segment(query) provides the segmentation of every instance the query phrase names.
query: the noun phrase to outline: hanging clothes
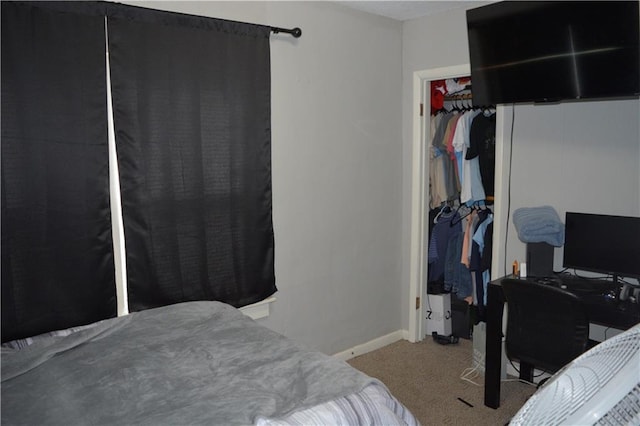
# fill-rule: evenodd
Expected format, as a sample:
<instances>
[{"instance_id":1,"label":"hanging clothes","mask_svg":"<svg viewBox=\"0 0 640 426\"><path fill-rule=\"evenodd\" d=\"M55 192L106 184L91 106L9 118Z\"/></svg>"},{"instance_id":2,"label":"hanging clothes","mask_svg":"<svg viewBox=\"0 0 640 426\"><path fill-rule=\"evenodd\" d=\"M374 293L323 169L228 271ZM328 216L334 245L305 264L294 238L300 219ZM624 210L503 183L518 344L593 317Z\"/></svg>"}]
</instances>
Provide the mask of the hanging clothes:
<instances>
[{"instance_id":1,"label":"hanging clothes","mask_svg":"<svg viewBox=\"0 0 640 426\"><path fill-rule=\"evenodd\" d=\"M442 201L447 201L457 199L458 195L458 179L456 175L456 168L447 151L447 141L451 139L455 130L455 126L460 116L456 113L445 113L439 121L431 145L431 152L432 154L430 158L433 172L430 176L432 180L432 190L435 191L435 199ZM432 205L433 209L438 205Z\"/></svg>"},{"instance_id":2,"label":"hanging clothes","mask_svg":"<svg viewBox=\"0 0 640 426\"><path fill-rule=\"evenodd\" d=\"M430 208L437 208L442 202L456 200L469 205L493 196L495 175L495 112L476 109L467 111L439 112L431 118L430 171Z\"/></svg>"},{"instance_id":3,"label":"hanging clothes","mask_svg":"<svg viewBox=\"0 0 640 426\"><path fill-rule=\"evenodd\" d=\"M456 235L461 232L461 228L460 224L454 225L460 218L458 213L449 209L449 211L444 211L437 217L436 222L433 228L429 244L428 253L428 261L429 265L428 278L429 282L444 281L444 273L448 246L451 239Z\"/></svg>"},{"instance_id":4,"label":"hanging clothes","mask_svg":"<svg viewBox=\"0 0 640 426\"><path fill-rule=\"evenodd\" d=\"M476 323L485 319L486 289L489 282L492 250L493 214L484 204L486 198L494 196L495 162L495 111L463 105L470 97L470 78L432 82L432 95L429 155L430 167L429 177L430 233L428 252L428 289L436 288L443 292L449 292L473 305Z\"/></svg>"},{"instance_id":5,"label":"hanging clothes","mask_svg":"<svg viewBox=\"0 0 640 426\"><path fill-rule=\"evenodd\" d=\"M472 246L473 232L478 221L478 216L475 210L473 210L467 221L464 234L463 247L462 246L461 257L460 262L468 268L470 267L471 250Z\"/></svg>"},{"instance_id":6,"label":"hanging clothes","mask_svg":"<svg viewBox=\"0 0 640 426\"><path fill-rule=\"evenodd\" d=\"M482 187L482 195L476 196L472 190L472 195L475 200L480 200L494 195L495 161L495 137L496 117L496 113L482 113L474 116L469 135L469 147L466 154L467 159L477 159L479 177Z\"/></svg>"},{"instance_id":7,"label":"hanging clothes","mask_svg":"<svg viewBox=\"0 0 640 426\"><path fill-rule=\"evenodd\" d=\"M471 199L472 172L471 173L468 161L465 161L467 150L470 145L470 132L471 124L476 116L482 112L479 110L473 110L464 113L462 118L458 121L458 125L456 129L456 133L454 137L453 144L455 149L458 166L460 172L461 190L460 198L461 202L465 203Z\"/></svg>"},{"instance_id":8,"label":"hanging clothes","mask_svg":"<svg viewBox=\"0 0 640 426\"><path fill-rule=\"evenodd\" d=\"M452 235L448 243L445 262L444 281L444 289L449 292L454 293L458 299L465 299L473 296L473 288L471 279L471 275L468 268L464 264L460 262L460 254L462 250L464 235L462 231L462 226L457 226L458 232Z\"/></svg>"},{"instance_id":9,"label":"hanging clothes","mask_svg":"<svg viewBox=\"0 0 640 426\"><path fill-rule=\"evenodd\" d=\"M486 305L486 292L488 284L490 280L490 260L486 259L483 260L483 254L488 254L491 252L485 252L485 247L487 243L486 237L486 233L493 221L493 215L489 209L481 210L478 214L478 221L473 233L471 253L469 270L472 272L472 281L474 288L474 304L477 309L477 319L484 322Z\"/></svg>"}]
</instances>

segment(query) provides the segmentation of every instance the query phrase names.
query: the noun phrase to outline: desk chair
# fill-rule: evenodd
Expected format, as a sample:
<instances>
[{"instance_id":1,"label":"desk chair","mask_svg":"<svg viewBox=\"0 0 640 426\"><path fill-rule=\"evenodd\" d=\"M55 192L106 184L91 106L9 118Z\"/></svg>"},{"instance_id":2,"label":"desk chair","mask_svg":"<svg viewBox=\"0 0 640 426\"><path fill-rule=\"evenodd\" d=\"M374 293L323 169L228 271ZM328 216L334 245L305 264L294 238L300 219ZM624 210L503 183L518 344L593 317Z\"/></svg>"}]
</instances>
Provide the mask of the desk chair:
<instances>
[{"instance_id":1,"label":"desk chair","mask_svg":"<svg viewBox=\"0 0 640 426\"><path fill-rule=\"evenodd\" d=\"M502 279L502 285L507 305L507 328L505 345L507 357L552 373L557 371L597 343L589 340L589 319L585 308L578 296L560 288L550 285L515 279Z\"/></svg>"}]
</instances>

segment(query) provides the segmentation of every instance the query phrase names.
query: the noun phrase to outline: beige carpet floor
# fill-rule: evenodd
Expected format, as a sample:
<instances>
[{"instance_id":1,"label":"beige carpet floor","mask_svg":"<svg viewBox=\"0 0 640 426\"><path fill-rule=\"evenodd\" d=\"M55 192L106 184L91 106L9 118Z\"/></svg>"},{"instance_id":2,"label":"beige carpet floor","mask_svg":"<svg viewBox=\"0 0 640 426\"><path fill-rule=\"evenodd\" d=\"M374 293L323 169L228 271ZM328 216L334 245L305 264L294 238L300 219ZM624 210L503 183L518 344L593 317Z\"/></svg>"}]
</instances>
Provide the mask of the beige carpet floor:
<instances>
[{"instance_id":1,"label":"beige carpet floor","mask_svg":"<svg viewBox=\"0 0 640 426\"><path fill-rule=\"evenodd\" d=\"M484 406L484 376L472 370L472 357L473 349L471 340L460 339L459 344L443 345L439 344L430 339L417 343L412 343L403 340L347 361L354 367L373 377L380 379L399 400L416 416L423 426L434 425L485 425L497 426L505 425L536 390L532 385L519 382L515 379L501 382L501 405L497 410ZM475 383L461 379L463 374ZM472 407L462 402L458 398L468 402Z\"/></svg>"}]
</instances>

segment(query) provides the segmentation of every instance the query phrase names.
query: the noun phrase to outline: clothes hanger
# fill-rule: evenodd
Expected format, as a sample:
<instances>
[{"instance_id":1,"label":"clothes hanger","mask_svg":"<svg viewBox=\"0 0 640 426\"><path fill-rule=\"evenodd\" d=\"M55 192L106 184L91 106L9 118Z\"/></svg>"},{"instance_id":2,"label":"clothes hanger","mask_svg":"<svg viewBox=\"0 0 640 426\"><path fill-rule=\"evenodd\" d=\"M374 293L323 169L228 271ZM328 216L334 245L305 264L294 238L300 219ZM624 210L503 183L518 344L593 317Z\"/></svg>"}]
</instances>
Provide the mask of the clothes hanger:
<instances>
[{"instance_id":1,"label":"clothes hanger","mask_svg":"<svg viewBox=\"0 0 640 426\"><path fill-rule=\"evenodd\" d=\"M451 211L451 209L448 201L446 201L442 203L440 210L436 215L434 218L433 222L435 225L438 221L438 220L442 214Z\"/></svg>"},{"instance_id":2,"label":"clothes hanger","mask_svg":"<svg viewBox=\"0 0 640 426\"><path fill-rule=\"evenodd\" d=\"M452 227L461 222L463 219L472 214L474 208L470 207L468 212L464 213L461 215L458 213L460 213L461 208L466 207L464 208L468 207L465 203L460 203L457 207L454 213L454 218L450 223L450 227ZM455 214L458 214L460 215L458 219L455 219Z\"/></svg>"},{"instance_id":3,"label":"clothes hanger","mask_svg":"<svg viewBox=\"0 0 640 426\"><path fill-rule=\"evenodd\" d=\"M472 96L467 99L467 111L473 111L475 108L473 104Z\"/></svg>"}]
</instances>

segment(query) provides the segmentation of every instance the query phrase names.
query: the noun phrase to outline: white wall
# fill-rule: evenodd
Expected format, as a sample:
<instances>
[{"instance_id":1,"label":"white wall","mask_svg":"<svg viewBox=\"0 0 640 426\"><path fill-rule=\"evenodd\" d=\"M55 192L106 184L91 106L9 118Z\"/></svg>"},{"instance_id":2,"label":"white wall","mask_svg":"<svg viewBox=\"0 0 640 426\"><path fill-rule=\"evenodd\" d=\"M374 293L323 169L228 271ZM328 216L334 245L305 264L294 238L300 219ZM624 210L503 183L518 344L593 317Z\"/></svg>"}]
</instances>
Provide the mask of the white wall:
<instances>
[{"instance_id":1,"label":"white wall","mask_svg":"<svg viewBox=\"0 0 640 426\"><path fill-rule=\"evenodd\" d=\"M401 95L401 22L378 17L327 2L163 2L127 2L139 6L289 28L299 26L303 36L297 40L285 34L274 35L271 42L272 78L272 138L273 210L277 293L270 317L260 321L270 328L327 353L335 353L401 329L401 178L402 174Z\"/></svg>"},{"instance_id":2,"label":"white wall","mask_svg":"<svg viewBox=\"0 0 640 426\"><path fill-rule=\"evenodd\" d=\"M519 207L550 205L555 207L562 218L566 210L575 211L640 216L640 103L637 99L622 101L595 101L568 103L553 105L519 105L515 107L515 122L513 142L513 163L511 181L511 212ZM407 301L403 306L404 329L408 327L409 299L409 228L411 209L412 85L412 76L415 71L452 66L469 63L465 10L456 10L405 22L403 28L403 212L402 244L403 250L403 300ZM505 253L510 265L513 259L524 259L525 245L518 240L514 227L510 223ZM505 235L494 235L494 256L505 252ZM561 266L561 250L556 250L556 268ZM509 176L496 176L508 183ZM507 199L496 200L496 207ZM504 119L510 125L510 115Z\"/></svg>"},{"instance_id":3,"label":"white wall","mask_svg":"<svg viewBox=\"0 0 640 426\"><path fill-rule=\"evenodd\" d=\"M640 217L640 164L638 160L640 153L640 101L634 100L573 102L551 105L516 105L512 146L513 162L511 177L511 209L544 205L552 205L563 220L566 211L633 216ZM517 238L515 227L510 223L507 244L507 260L524 260L526 245ZM562 248L555 248L554 270L562 270Z\"/></svg>"},{"instance_id":4,"label":"white wall","mask_svg":"<svg viewBox=\"0 0 640 426\"><path fill-rule=\"evenodd\" d=\"M464 9L401 23L325 2L205 2L163 1L159 2L127 2L141 6L283 27L301 26L303 34L298 41L286 35L272 36L273 219L275 228L277 301L264 325L327 353L335 353L401 329L408 329L409 308L409 228L411 213L412 76L414 71L469 63ZM566 209L583 210L596 205L604 212L638 214L640 207L640 127L637 101L516 107L512 190L521 194L512 198L512 210L519 206L553 204L561 214ZM524 249L511 228L506 258L520 257ZM578 169L579 183L566 179L565 160ZM546 180L534 179L530 167L534 159L538 160ZM600 168L588 167L598 161Z\"/></svg>"}]
</instances>

